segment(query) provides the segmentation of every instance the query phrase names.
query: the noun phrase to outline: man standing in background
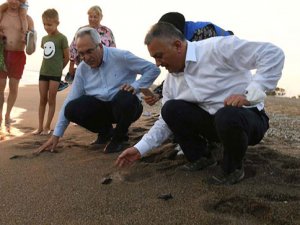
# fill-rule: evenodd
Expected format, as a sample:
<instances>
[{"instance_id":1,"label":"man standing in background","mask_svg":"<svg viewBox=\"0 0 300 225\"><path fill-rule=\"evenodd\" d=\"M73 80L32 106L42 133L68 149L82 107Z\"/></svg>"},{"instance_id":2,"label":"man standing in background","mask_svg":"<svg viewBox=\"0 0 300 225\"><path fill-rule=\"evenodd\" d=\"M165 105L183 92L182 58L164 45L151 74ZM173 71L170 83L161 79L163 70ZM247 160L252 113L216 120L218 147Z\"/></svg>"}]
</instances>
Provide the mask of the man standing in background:
<instances>
[{"instance_id":1,"label":"man standing in background","mask_svg":"<svg viewBox=\"0 0 300 225\"><path fill-rule=\"evenodd\" d=\"M22 40L22 32L19 11L20 1L16 0L7 0L8 5L8 9L4 12L0 22L0 35L2 39L5 39L4 56L4 61L6 65L6 69L0 71L0 122L1 124L3 119L2 115L4 100L4 91L6 87L7 77L9 81L9 93L7 99L7 107L5 115L5 124L8 128L13 121L10 116L11 112L17 98L19 83L23 73L24 67L26 63L26 56L24 51L25 47L25 40ZM33 21L31 17L27 15L28 25L28 30L34 30L34 25Z\"/></svg>"}]
</instances>

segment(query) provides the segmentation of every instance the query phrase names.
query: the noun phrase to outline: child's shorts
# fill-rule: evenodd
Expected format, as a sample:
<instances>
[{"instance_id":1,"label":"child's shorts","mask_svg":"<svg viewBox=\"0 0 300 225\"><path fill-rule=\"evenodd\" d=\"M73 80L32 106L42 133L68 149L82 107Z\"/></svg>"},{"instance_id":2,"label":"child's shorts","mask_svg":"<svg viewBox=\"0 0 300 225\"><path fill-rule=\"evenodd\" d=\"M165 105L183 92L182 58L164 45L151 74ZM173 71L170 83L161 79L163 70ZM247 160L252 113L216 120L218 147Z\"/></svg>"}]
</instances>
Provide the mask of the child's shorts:
<instances>
[{"instance_id":1,"label":"child's shorts","mask_svg":"<svg viewBox=\"0 0 300 225\"><path fill-rule=\"evenodd\" d=\"M61 80L61 76L52 76L44 75L40 74L39 79L39 81L55 81L60 82Z\"/></svg>"},{"instance_id":2,"label":"child's shorts","mask_svg":"<svg viewBox=\"0 0 300 225\"><path fill-rule=\"evenodd\" d=\"M8 77L10 78L14 78L20 80L22 76L26 62L26 55L24 51L6 51L5 49L4 55L5 63L7 71L1 71L0 74L0 78L5 79Z\"/></svg>"}]
</instances>

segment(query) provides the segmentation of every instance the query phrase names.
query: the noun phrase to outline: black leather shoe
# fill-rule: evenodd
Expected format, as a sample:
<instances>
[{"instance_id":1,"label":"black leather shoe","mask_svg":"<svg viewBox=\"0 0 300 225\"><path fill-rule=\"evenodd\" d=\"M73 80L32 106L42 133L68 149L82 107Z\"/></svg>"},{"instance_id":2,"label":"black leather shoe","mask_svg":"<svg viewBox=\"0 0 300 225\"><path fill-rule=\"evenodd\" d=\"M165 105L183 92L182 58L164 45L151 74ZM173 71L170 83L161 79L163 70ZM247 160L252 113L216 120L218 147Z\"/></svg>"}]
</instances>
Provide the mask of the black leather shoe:
<instances>
[{"instance_id":1,"label":"black leather shoe","mask_svg":"<svg viewBox=\"0 0 300 225\"><path fill-rule=\"evenodd\" d=\"M89 144L93 145L101 145L105 144L111 140L111 135L98 135L97 139Z\"/></svg>"},{"instance_id":2,"label":"black leather shoe","mask_svg":"<svg viewBox=\"0 0 300 225\"><path fill-rule=\"evenodd\" d=\"M121 141L112 141L114 140L110 141L104 149L104 153L112 153L121 152L124 148L125 146L123 141L119 142Z\"/></svg>"},{"instance_id":3,"label":"black leather shoe","mask_svg":"<svg viewBox=\"0 0 300 225\"><path fill-rule=\"evenodd\" d=\"M211 183L217 185L232 185L239 182L244 178L245 174L244 172L244 168L242 167L241 169L237 169L234 171L228 174L226 174L222 171L218 174L214 176L212 176Z\"/></svg>"}]
</instances>

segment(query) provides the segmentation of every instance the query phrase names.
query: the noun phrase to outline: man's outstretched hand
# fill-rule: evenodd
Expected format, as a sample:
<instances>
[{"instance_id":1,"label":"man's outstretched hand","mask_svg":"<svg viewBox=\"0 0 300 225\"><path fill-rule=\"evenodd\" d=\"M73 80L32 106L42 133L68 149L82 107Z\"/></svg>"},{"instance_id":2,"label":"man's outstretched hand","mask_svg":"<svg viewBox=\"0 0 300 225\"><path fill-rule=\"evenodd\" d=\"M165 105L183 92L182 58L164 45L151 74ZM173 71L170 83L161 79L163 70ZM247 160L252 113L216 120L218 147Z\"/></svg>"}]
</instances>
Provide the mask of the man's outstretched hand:
<instances>
[{"instance_id":1,"label":"man's outstretched hand","mask_svg":"<svg viewBox=\"0 0 300 225\"><path fill-rule=\"evenodd\" d=\"M48 140L48 141L44 143L41 147L39 147L35 153L35 154L39 154L43 152L44 151L46 151L55 152L55 148L57 145L59 141L59 137L57 136L52 135Z\"/></svg>"},{"instance_id":2,"label":"man's outstretched hand","mask_svg":"<svg viewBox=\"0 0 300 225\"><path fill-rule=\"evenodd\" d=\"M139 151L134 147L130 147L125 150L120 154L115 163L116 166L121 167L129 166L133 164L136 161L141 158L141 155Z\"/></svg>"}]
</instances>

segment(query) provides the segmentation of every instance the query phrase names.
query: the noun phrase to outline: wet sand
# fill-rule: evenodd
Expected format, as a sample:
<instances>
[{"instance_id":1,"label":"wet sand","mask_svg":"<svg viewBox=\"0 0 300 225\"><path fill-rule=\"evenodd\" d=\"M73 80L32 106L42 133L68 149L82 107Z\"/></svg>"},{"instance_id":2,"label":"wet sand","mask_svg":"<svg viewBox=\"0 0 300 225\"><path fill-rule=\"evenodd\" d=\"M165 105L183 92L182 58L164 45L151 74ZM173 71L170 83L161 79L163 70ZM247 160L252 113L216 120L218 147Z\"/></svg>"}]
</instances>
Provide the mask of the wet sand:
<instances>
[{"instance_id":1,"label":"wet sand","mask_svg":"<svg viewBox=\"0 0 300 225\"><path fill-rule=\"evenodd\" d=\"M207 224L211 225L228 224L254 225L263 224L300 224L300 134L300 99L267 97L266 107L271 119L271 128L262 143L248 150L245 161L245 178L241 183L230 186L216 186L209 183L209 179L216 171L218 167L196 172L183 172L177 168L186 162L184 156L177 156L173 144L169 141L130 168L121 170L114 167L114 162L119 154L103 154L103 146L95 150L88 145L97 136L78 126L70 125L57 149L58 153L45 153L34 155L34 150L47 140L49 136L35 136L30 133L37 128L37 113L39 97L37 86L28 86L20 89L16 106L28 110L19 115L19 122L12 127L20 129L25 135L0 142L0 224L38 225L43 224L89 224L124 224L128 225L139 224L189 224ZM158 103L155 107L145 107L145 114L129 129L130 144L137 142L156 120L160 107ZM70 88L58 93L58 110ZM173 197L167 200L160 199L159 196L169 194ZM110 178L109 182L103 185L103 178Z\"/></svg>"}]
</instances>

